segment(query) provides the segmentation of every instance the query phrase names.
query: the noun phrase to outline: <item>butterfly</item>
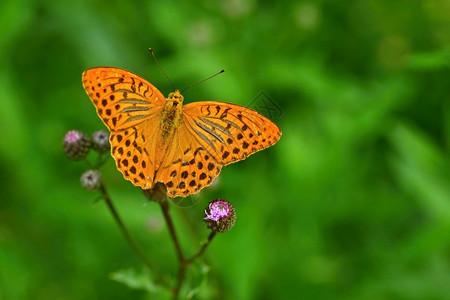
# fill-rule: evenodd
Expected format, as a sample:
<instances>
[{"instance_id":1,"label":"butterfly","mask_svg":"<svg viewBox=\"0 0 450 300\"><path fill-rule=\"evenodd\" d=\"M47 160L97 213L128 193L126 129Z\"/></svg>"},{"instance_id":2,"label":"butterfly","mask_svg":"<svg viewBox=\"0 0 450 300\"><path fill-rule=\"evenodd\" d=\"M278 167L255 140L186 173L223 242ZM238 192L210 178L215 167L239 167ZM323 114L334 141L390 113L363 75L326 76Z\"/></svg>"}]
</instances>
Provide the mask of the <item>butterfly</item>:
<instances>
[{"instance_id":1,"label":"butterfly","mask_svg":"<svg viewBox=\"0 0 450 300\"><path fill-rule=\"evenodd\" d=\"M219 174L223 166L239 161L258 151L273 145L280 139L281 131L272 121L255 111L246 107L223 102L211 101L195 102L183 105L183 97L178 89L173 92L166 99L162 93L145 79L127 70L111 67L99 67L86 70L82 75L82 85L96 108L98 115L111 132L110 136L111 152L118 169L126 179L143 189L150 189L159 181L167 187L167 195L172 198L178 196L184 197L198 192L212 183Z\"/></svg>"}]
</instances>

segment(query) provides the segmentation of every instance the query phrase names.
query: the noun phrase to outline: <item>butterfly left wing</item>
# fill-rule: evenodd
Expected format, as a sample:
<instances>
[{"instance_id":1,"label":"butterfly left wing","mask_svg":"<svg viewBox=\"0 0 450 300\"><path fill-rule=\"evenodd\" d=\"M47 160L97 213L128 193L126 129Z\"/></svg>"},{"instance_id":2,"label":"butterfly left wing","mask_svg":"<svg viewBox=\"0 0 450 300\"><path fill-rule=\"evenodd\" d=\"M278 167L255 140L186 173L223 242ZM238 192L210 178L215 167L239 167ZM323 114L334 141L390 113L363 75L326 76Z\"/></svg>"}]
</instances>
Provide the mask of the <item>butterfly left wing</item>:
<instances>
[{"instance_id":1,"label":"butterfly left wing","mask_svg":"<svg viewBox=\"0 0 450 300\"><path fill-rule=\"evenodd\" d=\"M156 168L155 163L157 152L155 141L160 134L160 114L166 102L165 98L159 90L146 80L139 76L126 70L112 67L99 67L86 70L82 76L83 86L96 108L99 116L111 132L110 138L111 148L111 153L115 160L118 169L123 175L125 179L129 180L135 185L144 188L149 188L153 186Z\"/></svg>"},{"instance_id":2,"label":"butterfly left wing","mask_svg":"<svg viewBox=\"0 0 450 300\"><path fill-rule=\"evenodd\" d=\"M97 109L98 114L106 126L112 131L124 130L137 125L157 115L167 101L160 91L145 79L133 73L123 69L111 67L97 67L86 70L82 75L83 87Z\"/></svg>"},{"instance_id":3,"label":"butterfly left wing","mask_svg":"<svg viewBox=\"0 0 450 300\"><path fill-rule=\"evenodd\" d=\"M156 175L155 182L162 182L166 185L168 197L184 196L196 193L213 182L214 178L218 176L223 166L241 160L258 151L266 148L277 142L281 135L280 129L271 121L257 112L242 106L220 102L208 101L190 103L183 107L183 119L176 131L171 146L168 150L165 160Z\"/></svg>"}]
</instances>

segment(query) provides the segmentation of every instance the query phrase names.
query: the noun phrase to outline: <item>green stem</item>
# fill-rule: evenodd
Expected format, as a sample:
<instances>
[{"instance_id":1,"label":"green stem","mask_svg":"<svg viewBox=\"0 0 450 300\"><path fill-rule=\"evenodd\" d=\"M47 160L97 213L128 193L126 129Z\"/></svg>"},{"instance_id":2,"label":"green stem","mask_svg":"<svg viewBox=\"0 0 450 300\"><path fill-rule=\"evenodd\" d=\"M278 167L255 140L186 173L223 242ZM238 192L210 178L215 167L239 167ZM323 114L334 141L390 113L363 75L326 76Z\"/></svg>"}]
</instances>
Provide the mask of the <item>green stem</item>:
<instances>
[{"instance_id":1,"label":"green stem","mask_svg":"<svg viewBox=\"0 0 450 300\"><path fill-rule=\"evenodd\" d=\"M95 164L97 168L99 168L108 160L109 156L105 155L105 153L99 153L97 157L96 164Z\"/></svg>"},{"instance_id":2,"label":"green stem","mask_svg":"<svg viewBox=\"0 0 450 300\"><path fill-rule=\"evenodd\" d=\"M181 248L179 240L176 234L175 230L169 211L169 205L167 200L160 203L163 213L165 220L169 229L170 235L174 243L179 263L179 265L176 284L173 290L174 299L178 299L181 287L185 279L187 269L192 262L203 254L207 247L210 243L216 234L216 232L211 232L206 241L199 250L198 252L188 259L184 258Z\"/></svg>"},{"instance_id":3,"label":"green stem","mask_svg":"<svg viewBox=\"0 0 450 300\"><path fill-rule=\"evenodd\" d=\"M183 261L184 259L179 240L176 234L174 225L171 216L170 217L169 206L168 201L164 201L159 203L161 207L164 217L165 220L168 227L171 238L173 240L177 255L179 261Z\"/></svg>"},{"instance_id":4,"label":"green stem","mask_svg":"<svg viewBox=\"0 0 450 300\"><path fill-rule=\"evenodd\" d=\"M165 185L158 183L151 189L147 190L143 190L145 196L150 200L159 203L172 240L174 245L178 260L179 264L176 284L175 285L172 291L174 300L179 299L179 295L181 287L185 279L187 269L192 262L203 254L209 244L210 244L216 233L215 232L211 232L206 241L199 250L198 252L191 257L187 259L184 256L181 247L180 242L175 230L175 227L172 220L169 209L169 203L167 199Z\"/></svg>"},{"instance_id":5,"label":"green stem","mask_svg":"<svg viewBox=\"0 0 450 300\"><path fill-rule=\"evenodd\" d=\"M100 188L106 203L112 214L117 224L121 230L128 242L136 253L144 262L147 266L152 272L156 272L156 269L149 260L142 249L137 243L132 236L125 226L116 209L112 202L103 182L102 181Z\"/></svg>"},{"instance_id":6,"label":"green stem","mask_svg":"<svg viewBox=\"0 0 450 300\"><path fill-rule=\"evenodd\" d=\"M208 246L211 242L214 237L215 237L216 233L215 231L211 231L211 232L207 238L207 239L203 244L197 253L195 254L191 257L187 259L186 260L187 263L191 263L196 259L202 255Z\"/></svg>"},{"instance_id":7,"label":"green stem","mask_svg":"<svg viewBox=\"0 0 450 300\"><path fill-rule=\"evenodd\" d=\"M84 160L86 164L87 164L90 169L95 169L95 168L91 162L87 159L87 156Z\"/></svg>"},{"instance_id":8,"label":"green stem","mask_svg":"<svg viewBox=\"0 0 450 300\"><path fill-rule=\"evenodd\" d=\"M164 216L164 218L168 227L171 238L174 244L177 256L179 262L179 266L176 285L173 290L174 299L178 299L181 286L184 280L187 266L186 261L182 252L181 246L178 238L176 234L175 229L169 210L169 204L167 200L159 202Z\"/></svg>"},{"instance_id":9,"label":"green stem","mask_svg":"<svg viewBox=\"0 0 450 300\"><path fill-rule=\"evenodd\" d=\"M98 153L95 165L96 167L97 168L98 168L102 165L101 160L102 162L103 153Z\"/></svg>"}]
</instances>

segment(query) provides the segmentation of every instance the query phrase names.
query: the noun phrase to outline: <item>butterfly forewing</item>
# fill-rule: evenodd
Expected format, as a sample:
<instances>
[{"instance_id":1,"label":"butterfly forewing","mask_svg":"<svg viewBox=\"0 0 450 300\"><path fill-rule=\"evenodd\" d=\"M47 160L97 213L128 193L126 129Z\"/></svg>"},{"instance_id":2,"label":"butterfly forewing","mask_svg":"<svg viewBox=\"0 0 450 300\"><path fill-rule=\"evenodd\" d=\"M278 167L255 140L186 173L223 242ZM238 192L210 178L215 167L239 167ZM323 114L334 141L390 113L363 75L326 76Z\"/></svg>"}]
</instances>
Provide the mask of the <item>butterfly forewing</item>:
<instances>
[{"instance_id":1,"label":"butterfly forewing","mask_svg":"<svg viewBox=\"0 0 450 300\"><path fill-rule=\"evenodd\" d=\"M103 67L99 68L93 68L86 71L82 74L83 86L97 109L98 114L108 128L112 131L123 130L132 127L145 121L155 116L159 113L166 101L164 96L154 86L144 79L133 73L118 68Z\"/></svg>"},{"instance_id":2,"label":"butterfly forewing","mask_svg":"<svg viewBox=\"0 0 450 300\"><path fill-rule=\"evenodd\" d=\"M184 108L186 124L189 130L196 139L214 158L219 164L226 165L244 159L248 156L258 151L266 148L276 143L279 139L281 135L281 131L272 121L255 111L248 108L233 104L211 101L188 103Z\"/></svg>"}]
</instances>

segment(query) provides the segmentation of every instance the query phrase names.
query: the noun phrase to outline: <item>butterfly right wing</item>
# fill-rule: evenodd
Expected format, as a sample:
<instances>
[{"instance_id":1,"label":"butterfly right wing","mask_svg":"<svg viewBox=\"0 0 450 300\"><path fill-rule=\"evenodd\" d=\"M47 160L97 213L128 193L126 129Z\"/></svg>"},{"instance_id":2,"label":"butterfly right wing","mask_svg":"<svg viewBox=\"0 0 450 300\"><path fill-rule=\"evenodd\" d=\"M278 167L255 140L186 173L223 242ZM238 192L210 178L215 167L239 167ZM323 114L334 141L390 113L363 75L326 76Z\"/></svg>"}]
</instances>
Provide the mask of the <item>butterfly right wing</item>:
<instances>
[{"instance_id":1,"label":"butterfly right wing","mask_svg":"<svg viewBox=\"0 0 450 300\"><path fill-rule=\"evenodd\" d=\"M183 119L175 131L173 139L162 164L156 175L155 182L162 182L166 185L168 196L173 197L180 196L185 197L190 194L195 194L205 187L211 184L220 173L222 166L241 160L256 152L271 146L277 142L281 135L281 131L276 124L257 112L248 108L233 104L214 101L191 102L183 107Z\"/></svg>"},{"instance_id":2,"label":"butterfly right wing","mask_svg":"<svg viewBox=\"0 0 450 300\"><path fill-rule=\"evenodd\" d=\"M154 142L160 133L160 114L166 102L165 96L148 81L133 73L119 68L106 67L87 69L82 76L83 86L96 108L99 116L111 132L110 139L112 156L114 157L118 169L126 179L131 181L135 185L145 189L153 186L155 171L154 163L156 155L156 146Z\"/></svg>"},{"instance_id":3,"label":"butterfly right wing","mask_svg":"<svg viewBox=\"0 0 450 300\"><path fill-rule=\"evenodd\" d=\"M184 116L185 123L192 134L216 161L222 165L227 165L244 159L254 153L274 145L281 138L281 131L278 126L266 117L255 111L249 108L234 104L215 101L203 101L199 102L193 102L184 106Z\"/></svg>"}]
</instances>

